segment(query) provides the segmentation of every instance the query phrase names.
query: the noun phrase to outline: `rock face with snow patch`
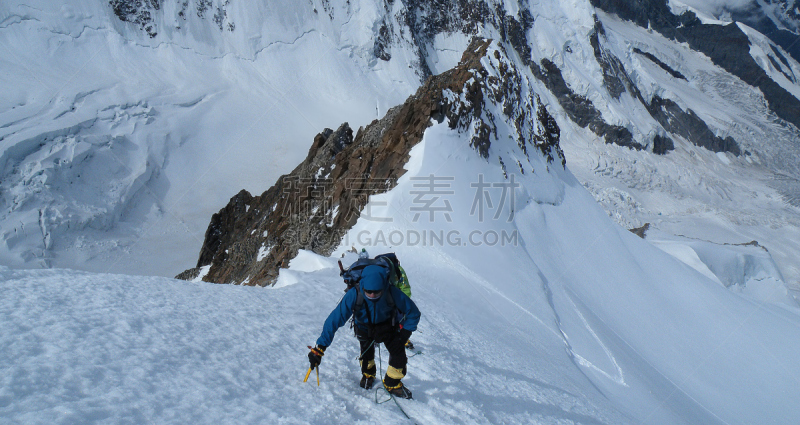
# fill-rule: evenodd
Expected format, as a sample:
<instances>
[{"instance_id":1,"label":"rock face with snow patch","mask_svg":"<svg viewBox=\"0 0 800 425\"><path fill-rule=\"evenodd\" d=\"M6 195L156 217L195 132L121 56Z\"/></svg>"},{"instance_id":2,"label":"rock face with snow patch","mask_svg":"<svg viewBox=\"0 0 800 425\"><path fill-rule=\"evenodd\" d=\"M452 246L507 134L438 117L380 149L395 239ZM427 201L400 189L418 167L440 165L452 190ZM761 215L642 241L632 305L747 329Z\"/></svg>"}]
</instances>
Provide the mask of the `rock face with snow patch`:
<instances>
[{"instance_id":1,"label":"rock face with snow patch","mask_svg":"<svg viewBox=\"0 0 800 425\"><path fill-rule=\"evenodd\" d=\"M773 112L786 121L800 128L800 100L772 79L756 61L750 53L751 42L747 34L735 23L724 25L703 23L693 12L687 11L678 15L674 14L670 8L667 0L646 0L633 3L625 0L591 0L592 4L596 7L647 28L651 28L666 37L675 41L688 43L691 48L706 55L718 66L741 79L748 84L761 90Z\"/></svg>"},{"instance_id":2,"label":"rock face with snow patch","mask_svg":"<svg viewBox=\"0 0 800 425\"><path fill-rule=\"evenodd\" d=\"M529 88L526 74L519 72L508 59L502 46L489 40L475 38L467 49L456 68L431 78L402 105L390 109L385 117L359 129L354 138L352 130L346 122L336 130L326 129L316 136L306 159L289 174L281 177L276 184L260 196L253 197L244 190L236 195L226 207L212 217L196 268L181 273L177 278L190 279L198 277L205 266L211 266L201 279L208 282L264 285L275 283L280 268L285 268L301 248L328 256L338 245L345 233L355 224L371 195L382 193L392 189L404 170L411 148L421 141L425 131L434 120L441 123L447 120L449 127L461 133L478 155L489 160L493 140L497 138L496 119L514 124L518 148L526 155L541 155L563 167L566 162L559 144L560 130L554 119ZM502 118L488 110L502 111Z\"/></svg>"},{"instance_id":3,"label":"rock face with snow patch","mask_svg":"<svg viewBox=\"0 0 800 425\"><path fill-rule=\"evenodd\" d=\"M580 127L587 128L607 143L664 154L676 148L674 139L681 138L715 152L728 152L734 155L747 154L740 144L728 134L719 135L694 111L678 104L665 93L642 95L631 77L620 60L606 48L602 24L598 21L588 37L598 63L602 69L605 88L613 99L619 100L619 96L626 91L640 103L660 129L650 134L633 134L635 123L624 119L620 123L609 119L588 93L574 88L575 81L568 81L562 74L575 71L559 61L558 54L549 53L544 57L536 51L537 41L532 37L541 14L537 15L536 6L521 3L517 11L503 3L475 0L448 2L416 0L395 7L394 2L384 1L385 15L375 37L374 55L381 60L390 60L392 47L410 44L418 55L418 73L426 78L436 68L427 52L435 50L436 37L460 33L468 36L488 33L495 34L519 55L522 65L529 67L554 95L568 117ZM709 57L714 63L762 92L772 111L783 120L800 128L800 101L766 73L750 53L751 42L746 33L735 24L725 25L705 23L691 11L679 12L665 0L646 0L635 2L623 0L588 0L586 4L659 32L668 39L689 44L692 49ZM772 0L733 15L735 19L756 25L758 19L772 26L758 25L772 40L792 54L792 49L797 49L797 35L791 32L798 27L793 0ZM790 82L797 83L787 59L776 47L769 55L772 66L782 72ZM634 48L630 50L655 63L673 78L688 81L686 77L649 52Z\"/></svg>"},{"instance_id":4,"label":"rock face with snow patch","mask_svg":"<svg viewBox=\"0 0 800 425\"><path fill-rule=\"evenodd\" d=\"M219 30L235 31L235 24L228 19L227 9L231 0L199 0L190 2L190 0L173 0L178 4L171 4L169 8L170 12L175 12L174 16L159 18L167 11L162 11L165 5L163 0L109 0L109 5L115 14L121 21L135 24L151 38L155 38L158 34L159 22L172 24L176 29L180 29L183 21L184 23L191 15L195 15L202 20L210 17Z\"/></svg>"},{"instance_id":5,"label":"rock face with snow patch","mask_svg":"<svg viewBox=\"0 0 800 425\"><path fill-rule=\"evenodd\" d=\"M109 3L115 15L124 22L130 22L138 25L140 29L144 31L152 38L158 34L153 20L153 13L161 8L158 0L131 1L127 0L111 0Z\"/></svg>"}]
</instances>

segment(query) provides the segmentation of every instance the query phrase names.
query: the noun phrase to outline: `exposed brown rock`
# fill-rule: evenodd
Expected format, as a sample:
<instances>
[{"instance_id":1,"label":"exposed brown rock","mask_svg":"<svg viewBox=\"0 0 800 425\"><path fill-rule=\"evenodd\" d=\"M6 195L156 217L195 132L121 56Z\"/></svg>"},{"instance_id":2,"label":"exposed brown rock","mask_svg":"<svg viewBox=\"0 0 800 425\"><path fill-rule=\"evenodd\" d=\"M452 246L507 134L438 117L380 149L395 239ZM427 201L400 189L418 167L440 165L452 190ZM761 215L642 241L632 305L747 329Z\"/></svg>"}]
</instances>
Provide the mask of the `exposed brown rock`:
<instances>
[{"instance_id":1,"label":"exposed brown rock","mask_svg":"<svg viewBox=\"0 0 800 425\"><path fill-rule=\"evenodd\" d=\"M646 233L649 229L650 225L650 223L646 223L642 226L637 228L629 229L629 231L635 234L641 238L644 239L646 238Z\"/></svg>"},{"instance_id":2,"label":"exposed brown rock","mask_svg":"<svg viewBox=\"0 0 800 425\"><path fill-rule=\"evenodd\" d=\"M346 122L335 131L327 129L316 136L305 160L290 173L279 178L275 185L260 196L252 197L245 190L236 195L226 207L212 217L197 267L180 274L180 278L196 278L202 266L212 266L202 279L209 282L266 285L274 283L280 268L286 268L301 248L323 255L330 255L346 233L355 224L371 195L385 192L396 186L397 179L404 174L410 151L421 139L433 120L440 122L447 118L450 127L461 130L477 128L471 144L484 158L488 158L493 119L487 125L481 117L485 100L508 106L521 121L525 118L521 104L532 105L534 99L520 99L519 73L507 67L501 70L502 78L491 76L481 63L491 44L491 40L475 39L467 49L457 67L437 76L430 77L422 87L402 105L390 109L384 117L359 130L355 136ZM548 128L541 119L541 134L534 134L534 124L524 124L528 135L521 138L522 149L527 142L538 148L551 160L554 152L563 160L556 134L555 145L546 145ZM508 94L516 89L516 98Z\"/></svg>"}]
</instances>

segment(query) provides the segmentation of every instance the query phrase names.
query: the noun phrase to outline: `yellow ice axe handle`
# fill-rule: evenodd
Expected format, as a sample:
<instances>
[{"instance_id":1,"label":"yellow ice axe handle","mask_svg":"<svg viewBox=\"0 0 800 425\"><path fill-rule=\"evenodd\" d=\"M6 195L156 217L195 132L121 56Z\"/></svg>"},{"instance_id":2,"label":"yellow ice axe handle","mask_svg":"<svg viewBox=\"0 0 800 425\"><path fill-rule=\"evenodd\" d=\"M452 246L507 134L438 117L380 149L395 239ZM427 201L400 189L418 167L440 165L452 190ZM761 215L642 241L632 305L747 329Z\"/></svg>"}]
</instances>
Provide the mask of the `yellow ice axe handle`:
<instances>
[{"instance_id":1,"label":"yellow ice axe handle","mask_svg":"<svg viewBox=\"0 0 800 425\"><path fill-rule=\"evenodd\" d=\"M310 375L312 369L313 368L309 367L307 374L306 374L303 382L305 383Z\"/></svg>"},{"instance_id":2,"label":"yellow ice axe handle","mask_svg":"<svg viewBox=\"0 0 800 425\"><path fill-rule=\"evenodd\" d=\"M319 369L317 366L316 371L316 375L317 379L318 387L320 386L319 377Z\"/></svg>"}]
</instances>

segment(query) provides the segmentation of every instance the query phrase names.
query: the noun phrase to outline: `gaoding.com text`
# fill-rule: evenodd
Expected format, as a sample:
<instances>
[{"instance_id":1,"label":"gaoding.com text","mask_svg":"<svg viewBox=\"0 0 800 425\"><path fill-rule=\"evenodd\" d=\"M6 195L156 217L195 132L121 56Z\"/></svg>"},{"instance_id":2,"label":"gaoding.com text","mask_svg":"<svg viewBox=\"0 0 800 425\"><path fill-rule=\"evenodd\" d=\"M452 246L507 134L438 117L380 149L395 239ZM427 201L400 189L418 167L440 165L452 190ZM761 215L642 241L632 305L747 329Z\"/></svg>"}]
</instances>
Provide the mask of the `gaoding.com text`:
<instances>
[{"instance_id":1,"label":"gaoding.com text","mask_svg":"<svg viewBox=\"0 0 800 425\"><path fill-rule=\"evenodd\" d=\"M518 231L514 230L510 233L505 230L498 231L492 230L485 231L473 230L467 233L457 230L443 231L445 230L408 230L404 231L398 230L387 231L381 230L374 231L362 230L353 235L348 234L342 242L346 246L353 244L370 247L426 246L476 247L481 246L518 246L519 242Z\"/></svg>"}]
</instances>

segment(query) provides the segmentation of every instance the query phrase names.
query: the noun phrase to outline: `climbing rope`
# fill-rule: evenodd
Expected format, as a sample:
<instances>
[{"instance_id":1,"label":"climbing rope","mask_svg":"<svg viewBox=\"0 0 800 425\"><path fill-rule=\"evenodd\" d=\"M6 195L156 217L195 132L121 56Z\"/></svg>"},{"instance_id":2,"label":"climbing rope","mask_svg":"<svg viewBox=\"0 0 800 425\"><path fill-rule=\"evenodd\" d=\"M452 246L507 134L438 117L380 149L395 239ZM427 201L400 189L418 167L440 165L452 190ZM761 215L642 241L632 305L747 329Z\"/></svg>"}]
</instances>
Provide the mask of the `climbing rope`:
<instances>
[{"instance_id":1,"label":"climbing rope","mask_svg":"<svg viewBox=\"0 0 800 425\"><path fill-rule=\"evenodd\" d=\"M415 425L418 425L406 412L398 402L395 396L390 393L381 383L380 387L375 390L375 401L377 405L383 404L391 400L394 401L395 404L407 419L411 420ZM381 376L382 372L382 351L379 344L377 345L379 358L379 367L377 376ZM381 390L385 391L388 394L390 398L386 400L382 401L378 401L378 392Z\"/></svg>"}]
</instances>

